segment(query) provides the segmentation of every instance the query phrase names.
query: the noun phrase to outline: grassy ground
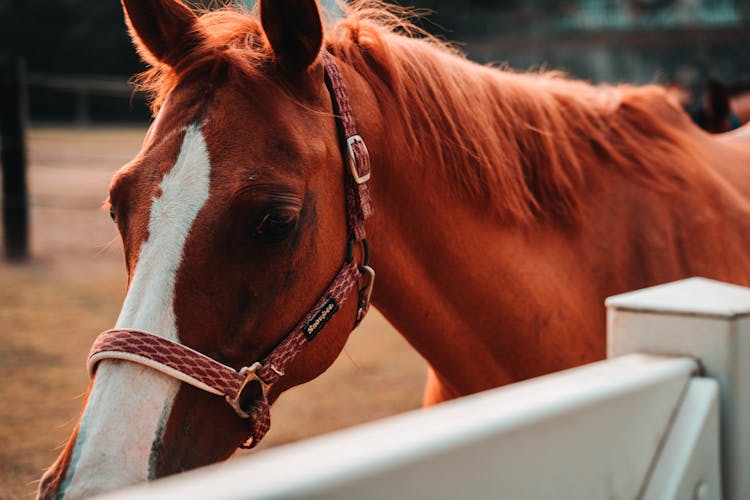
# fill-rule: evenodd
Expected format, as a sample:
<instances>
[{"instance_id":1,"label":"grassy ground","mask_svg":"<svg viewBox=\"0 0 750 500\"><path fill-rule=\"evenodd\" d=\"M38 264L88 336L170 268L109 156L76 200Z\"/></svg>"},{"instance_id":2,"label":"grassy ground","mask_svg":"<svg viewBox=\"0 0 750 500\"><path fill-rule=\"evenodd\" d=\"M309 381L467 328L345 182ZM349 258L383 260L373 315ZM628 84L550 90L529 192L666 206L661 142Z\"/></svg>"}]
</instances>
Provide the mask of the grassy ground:
<instances>
[{"instance_id":1,"label":"grassy ground","mask_svg":"<svg viewBox=\"0 0 750 500\"><path fill-rule=\"evenodd\" d=\"M29 139L29 180L32 199L32 262L21 266L11 266L0 260L0 463L0 499L31 498L43 469L50 465L71 432L81 408L81 396L89 383L84 362L90 345L97 333L113 325L126 290L119 239L106 213L99 208L107 190L109 179L115 170L137 153L144 130L137 129L102 129L88 130L32 129ZM341 428L418 407L424 378L424 363L375 310L351 338L343 355L321 378L285 394L273 408L273 427L260 449Z\"/></svg>"}]
</instances>

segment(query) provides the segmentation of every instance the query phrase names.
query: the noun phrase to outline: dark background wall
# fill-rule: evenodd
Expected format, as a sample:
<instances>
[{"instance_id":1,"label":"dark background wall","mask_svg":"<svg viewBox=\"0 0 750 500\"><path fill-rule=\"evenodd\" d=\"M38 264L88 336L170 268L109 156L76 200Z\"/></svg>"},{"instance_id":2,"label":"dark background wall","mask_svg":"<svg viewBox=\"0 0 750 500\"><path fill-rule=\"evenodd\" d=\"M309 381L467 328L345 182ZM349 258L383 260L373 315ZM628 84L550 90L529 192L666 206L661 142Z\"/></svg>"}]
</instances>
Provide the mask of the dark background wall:
<instances>
[{"instance_id":1,"label":"dark background wall","mask_svg":"<svg viewBox=\"0 0 750 500\"><path fill-rule=\"evenodd\" d=\"M129 76L143 69L136 56L124 28L121 4L116 0L0 0L0 52L11 51L24 57L29 80L28 103L32 121L70 120L74 117L81 96L71 90L60 90L64 81L50 87L44 85L45 81L61 76L83 81L107 75L104 80L119 83L120 90L125 86ZM142 98L136 96L131 107L126 92L100 92L87 96L91 118L95 120L145 120L148 115Z\"/></svg>"},{"instance_id":2,"label":"dark background wall","mask_svg":"<svg viewBox=\"0 0 750 500\"><path fill-rule=\"evenodd\" d=\"M737 87L750 83L750 0L412 0L410 4L431 9L436 12L421 22L426 29L440 36L460 43L472 58L484 62L506 62L512 67L523 69L543 66L563 70L574 76L598 82L630 81L638 83L676 80L687 86L699 87L710 75ZM24 56L29 77L29 107L32 120L37 122L78 119L101 121L144 121L148 115L142 96L130 96L126 83L129 76L142 70L124 28L120 3L116 0L0 0L0 52L20 53Z\"/></svg>"},{"instance_id":3,"label":"dark background wall","mask_svg":"<svg viewBox=\"0 0 750 500\"><path fill-rule=\"evenodd\" d=\"M479 61L503 61L516 68L525 69L543 66L563 70L572 75L598 82L612 82L625 81L637 83L676 81L690 87L703 85L710 76L734 86L746 86L750 80L750 0L525 0L449 2L445 0L419 0L423 5L437 10L434 20L448 29L449 38L461 40L470 56Z\"/></svg>"}]
</instances>

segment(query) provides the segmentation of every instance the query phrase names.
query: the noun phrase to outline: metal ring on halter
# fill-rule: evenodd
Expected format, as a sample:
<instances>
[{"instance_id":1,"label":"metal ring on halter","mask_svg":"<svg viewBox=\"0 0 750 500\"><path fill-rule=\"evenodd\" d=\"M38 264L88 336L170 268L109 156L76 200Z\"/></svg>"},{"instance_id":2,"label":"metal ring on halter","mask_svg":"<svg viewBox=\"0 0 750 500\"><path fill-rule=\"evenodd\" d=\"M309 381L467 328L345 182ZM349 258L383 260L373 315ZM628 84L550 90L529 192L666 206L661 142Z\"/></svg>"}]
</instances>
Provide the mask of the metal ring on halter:
<instances>
[{"instance_id":1,"label":"metal ring on halter","mask_svg":"<svg viewBox=\"0 0 750 500\"><path fill-rule=\"evenodd\" d=\"M375 280L375 271L368 265L363 265L359 267L359 269L365 282L364 286L360 287L358 291L358 306L355 326L359 324L365 316L369 308L370 303Z\"/></svg>"},{"instance_id":2,"label":"metal ring on halter","mask_svg":"<svg viewBox=\"0 0 750 500\"><path fill-rule=\"evenodd\" d=\"M246 419L251 417L258 399L253 397L253 403L249 412L242 408L240 401L245 390L252 382L257 382L260 390L260 395L262 399L266 399L267 393L269 386L256 372L263 366L260 362L254 362L251 366L240 368L239 374L246 376L235 396L226 395L225 398L228 403L241 418Z\"/></svg>"},{"instance_id":3,"label":"metal ring on halter","mask_svg":"<svg viewBox=\"0 0 750 500\"><path fill-rule=\"evenodd\" d=\"M361 245L363 252L363 263L358 267L369 266L370 257L370 253L369 246L367 239L358 240ZM357 242L355 238L351 237L348 241L347 246L346 262L351 262L353 258L353 252L354 246Z\"/></svg>"}]
</instances>

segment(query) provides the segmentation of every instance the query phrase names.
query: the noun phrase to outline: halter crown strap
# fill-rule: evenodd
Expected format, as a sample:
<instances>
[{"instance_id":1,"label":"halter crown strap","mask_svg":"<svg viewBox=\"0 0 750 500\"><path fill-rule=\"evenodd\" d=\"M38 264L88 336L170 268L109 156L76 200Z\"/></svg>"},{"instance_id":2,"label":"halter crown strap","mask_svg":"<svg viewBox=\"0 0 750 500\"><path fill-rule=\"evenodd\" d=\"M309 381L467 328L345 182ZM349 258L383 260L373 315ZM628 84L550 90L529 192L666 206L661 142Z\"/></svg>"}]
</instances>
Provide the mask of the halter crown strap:
<instances>
[{"instance_id":1,"label":"halter crown strap","mask_svg":"<svg viewBox=\"0 0 750 500\"><path fill-rule=\"evenodd\" d=\"M345 165L345 190L347 221L350 241L346 261L313 307L272 351L262 360L236 370L182 344L151 333L129 329L116 329L105 331L97 337L89 353L88 371L93 376L97 363L103 359L121 359L145 365L205 391L224 397L241 418L248 419L252 428L251 435L243 447L255 447L270 428L270 415L267 392L284 374L286 368L304 347L315 338L354 290L358 289L358 308L355 328L368 310L375 273L368 264L369 254L365 237L365 220L373 213L367 183L371 174L369 151L357 130L347 91L339 67L328 52L323 51L322 56L325 73L325 82L330 94L340 134ZM364 250L364 265L358 265L352 257L352 245L361 243ZM257 396L249 406L243 402L243 397L250 386L255 386ZM364 280L360 289L357 284Z\"/></svg>"},{"instance_id":2,"label":"halter crown strap","mask_svg":"<svg viewBox=\"0 0 750 500\"><path fill-rule=\"evenodd\" d=\"M348 225L356 241L365 240L365 220L372 214L372 209L367 182L371 175L370 157L366 145L357 131L355 122L349 99L339 67L328 52L324 51L322 55L325 69L325 81L331 95L334 108L345 148L345 159L350 175L345 179Z\"/></svg>"}]
</instances>

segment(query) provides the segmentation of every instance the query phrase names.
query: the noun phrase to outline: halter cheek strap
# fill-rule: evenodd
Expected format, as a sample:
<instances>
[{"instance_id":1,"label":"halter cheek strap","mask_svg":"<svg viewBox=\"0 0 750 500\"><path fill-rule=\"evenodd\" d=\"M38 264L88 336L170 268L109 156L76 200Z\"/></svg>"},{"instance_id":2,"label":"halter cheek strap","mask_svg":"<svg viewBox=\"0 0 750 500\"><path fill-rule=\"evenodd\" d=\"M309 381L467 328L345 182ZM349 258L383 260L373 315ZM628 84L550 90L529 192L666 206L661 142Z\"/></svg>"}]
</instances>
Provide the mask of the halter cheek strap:
<instances>
[{"instance_id":1,"label":"halter cheek strap","mask_svg":"<svg viewBox=\"0 0 750 500\"><path fill-rule=\"evenodd\" d=\"M365 237L365 221L372 211L367 182L371 174L370 157L366 146L358 132L340 69L331 56L325 50L322 54L325 73L325 82L331 96L340 136L345 164L345 190L347 221L349 238L347 256L341 268L313 307L269 354L263 359L236 370L182 344L148 332L129 329L116 329L105 331L97 337L89 353L88 371L92 377L98 362L104 359L118 359L142 364L210 393L224 397L239 416L249 421L252 433L242 447L255 447L270 428L270 413L267 392L284 374L287 367L305 346L314 340L348 297L357 289L358 308L354 328L358 325L368 311L375 274L369 263L369 251ZM353 257L353 247L358 244L363 248L363 264L357 264Z\"/></svg>"}]
</instances>

